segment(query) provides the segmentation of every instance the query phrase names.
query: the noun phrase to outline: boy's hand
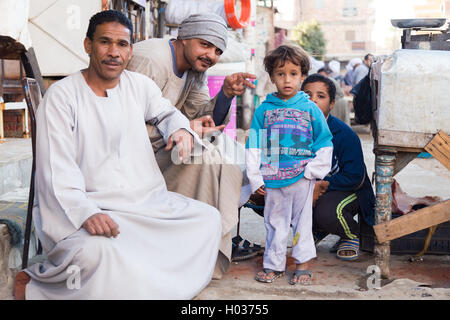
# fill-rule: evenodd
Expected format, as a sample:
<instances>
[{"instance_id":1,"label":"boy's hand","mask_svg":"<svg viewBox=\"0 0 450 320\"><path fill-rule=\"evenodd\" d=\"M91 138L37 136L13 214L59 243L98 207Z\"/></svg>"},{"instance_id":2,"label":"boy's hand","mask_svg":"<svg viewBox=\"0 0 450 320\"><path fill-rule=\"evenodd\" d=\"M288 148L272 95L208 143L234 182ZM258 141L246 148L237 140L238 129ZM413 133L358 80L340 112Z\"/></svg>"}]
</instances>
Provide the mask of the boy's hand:
<instances>
[{"instance_id":1,"label":"boy's hand","mask_svg":"<svg viewBox=\"0 0 450 320\"><path fill-rule=\"evenodd\" d=\"M266 194L265 187L264 185L262 186L255 191L255 193L261 195L261 196L265 196Z\"/></svg>"},{"instance_id":2,"label":"boy's hand","mask_svg":"<svg viewBox=\"0 0 450 320\"><path fill-rule=\"evenodd\" d=\"M319 180L321 181L316 181L314 188L313 195L313 207L315 207L315 204L318 199L325 193L328 188L329 184L329 182L324 180Z\"/></svg>"}]
</instances>

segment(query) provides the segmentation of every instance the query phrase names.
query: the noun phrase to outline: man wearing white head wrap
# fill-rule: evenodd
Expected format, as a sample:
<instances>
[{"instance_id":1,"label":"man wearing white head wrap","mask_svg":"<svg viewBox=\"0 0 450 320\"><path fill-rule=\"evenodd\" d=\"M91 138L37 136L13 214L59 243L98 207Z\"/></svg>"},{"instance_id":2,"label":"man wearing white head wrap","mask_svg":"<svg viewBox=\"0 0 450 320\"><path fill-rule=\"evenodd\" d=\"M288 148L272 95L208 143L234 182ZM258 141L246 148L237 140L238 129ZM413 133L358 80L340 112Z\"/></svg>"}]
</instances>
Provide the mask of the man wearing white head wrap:
<instances>
[{"instance_id":1,"label":"man wearing white head wrap","mask_svg":"<svg viewBox=\"0 0 450 320\"><path fill-rule=\"evenodd\" d=\"M369 72L370 67L373 59L373 55L369 53L364 56L364 60L358 65L354 68L353 73L353 86L356 86Z\"/></svg>"},{"instance_id":2,"label":"man wearing white head wrap","mask_svg":"<svg viewBox=\"0 0 450 320\"><path fill-rule=\"evenodd\" d=\"M230 109L232 98L243 93L246 87L254 88L253 83L247 79L256 79L254 75L242 72L227 76L219 93L211 99L206 81L206 70L217 63L227 44L227 26L222 17L211 13L202 13L189 16L179 26L177 39L150 39L134 44L133 55L126 69L144 74L153 79L160 88L164 97L168 99L190 120L191 128L201 136L220 133L214 139L214 143L207 142L208 147L198 159L194 158L190 164L174 164L171 160L171 154L164 150L165 143L157 129L153 126L148 125L149 133L158 163L166 182L168 190L208 203L220 211L222 218L222 238L214 278L220 278L230 264L232 250L231 231L238 221L238 209L241 197L241 188L243 184L243 158L241 167L237 161L240 154L245 155L243 147L221 132L228 122L231 115ZM245 201L251 196L247 193Z\"/></svg>"},{"instance_id":3,"label":"man wearing white head wrap","mask_svg":"<svg viewBox=\"0 0 450 320\"><path fill-rule=\"evenodd\" d=\"M346 66L346 73L344 77L344 81L346 85L351 86L353 86L353 71L356 67L362 63L362 59L358 58L353 58L355 59L350 60L348 64Z\"/></svg>"},{"instance_id":4,"label":"man wearing white head wrap","mask_svg":"<svg viewBox=\"0 0 450 320\"><path fill-rule=\"evenodd\" d=\"M340 62L336 60L331 60L328 64L329 68L333 71L332 72L329 76L335 79L340 75Z\"/></svg>"},{"instance_id":5,"label":"man wearing white head wrap","mask_svg":"<svg viewBox=\"0 0 450 320\"><path fill-rule=\"evenodd\" d=\"M188 39L199 38L208 41L218 48L223 52L226 48L228 35L225 21L218 15L211 13L205 13L201 14L194 14L183 20L178 29L178 38L183 40Z\"/></svg>"}]
</instances>

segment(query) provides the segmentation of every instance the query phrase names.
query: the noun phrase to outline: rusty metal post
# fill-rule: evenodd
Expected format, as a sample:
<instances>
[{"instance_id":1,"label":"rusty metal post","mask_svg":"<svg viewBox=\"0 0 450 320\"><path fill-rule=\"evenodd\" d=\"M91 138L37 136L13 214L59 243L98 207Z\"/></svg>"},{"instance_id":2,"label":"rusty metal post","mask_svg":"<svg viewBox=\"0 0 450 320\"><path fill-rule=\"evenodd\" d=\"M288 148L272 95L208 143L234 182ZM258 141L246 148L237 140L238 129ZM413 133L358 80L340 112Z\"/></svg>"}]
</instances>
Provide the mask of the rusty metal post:
<instances>
[{"instance_id":1,"label":"rusty metal post","mask_svg":"<svg viewBox=\"0 0 450 320\"><path fill-rule=\"evenodd\" d=\"M375 220L375 224L377 224L391 220L391 213L392 193L391 186L393 179L395 162L396 158L395 151L391 150L377 150L375 167L376 173L376 199ZM382 277L388 279L390 276L389 262L390 256L390 242L379 243L376 239L374 248L375 256L375 263L380 268Z\"/></svg>"}]
</instances>

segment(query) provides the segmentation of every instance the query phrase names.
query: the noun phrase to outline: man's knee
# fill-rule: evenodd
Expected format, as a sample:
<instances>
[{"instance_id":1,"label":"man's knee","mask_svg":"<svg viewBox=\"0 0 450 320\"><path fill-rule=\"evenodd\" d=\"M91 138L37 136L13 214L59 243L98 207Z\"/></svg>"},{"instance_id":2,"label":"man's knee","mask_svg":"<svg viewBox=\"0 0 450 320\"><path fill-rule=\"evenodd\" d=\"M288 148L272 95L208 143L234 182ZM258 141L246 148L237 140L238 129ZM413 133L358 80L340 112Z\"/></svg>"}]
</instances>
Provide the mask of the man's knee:
<instances>
[{"instance_id":1,"label":"man's knee","mask_svg":"<svg viewBox=\"0 0 450 320\"><path fill-rule=\"evenodd\" d=\"M102 260L102 256L113 247L114 238L108 238L104 236L91 235L82 238L78 248L80 248L75 255L73 259L73 264L85 267L96 266Z\"/></svg>"}]
</instances>

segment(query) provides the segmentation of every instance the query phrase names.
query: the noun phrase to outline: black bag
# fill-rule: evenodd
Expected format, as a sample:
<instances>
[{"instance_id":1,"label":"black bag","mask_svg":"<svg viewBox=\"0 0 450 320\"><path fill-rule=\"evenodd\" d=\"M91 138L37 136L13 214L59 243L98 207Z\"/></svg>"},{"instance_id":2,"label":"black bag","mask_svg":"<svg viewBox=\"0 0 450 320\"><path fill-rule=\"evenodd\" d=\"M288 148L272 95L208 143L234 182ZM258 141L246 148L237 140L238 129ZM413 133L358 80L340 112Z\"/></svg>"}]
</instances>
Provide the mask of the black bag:
<instances>
[{"instance_id":1,"label":"black bag","mask_svg":"<svg viewBox=\"0 0 450 320\"><path fill-rule=\"evenodd\" d=\"M353 87L350 93L354 95L353 104L355 116L355 122L359 124L367 124L371 122L373 118L372 101L372 96L370 83L369 72L358 84Z\"/></svg>"}]
</instances>

